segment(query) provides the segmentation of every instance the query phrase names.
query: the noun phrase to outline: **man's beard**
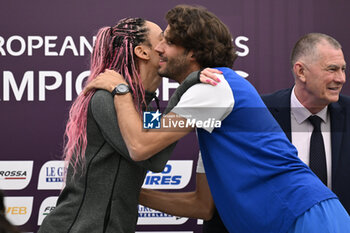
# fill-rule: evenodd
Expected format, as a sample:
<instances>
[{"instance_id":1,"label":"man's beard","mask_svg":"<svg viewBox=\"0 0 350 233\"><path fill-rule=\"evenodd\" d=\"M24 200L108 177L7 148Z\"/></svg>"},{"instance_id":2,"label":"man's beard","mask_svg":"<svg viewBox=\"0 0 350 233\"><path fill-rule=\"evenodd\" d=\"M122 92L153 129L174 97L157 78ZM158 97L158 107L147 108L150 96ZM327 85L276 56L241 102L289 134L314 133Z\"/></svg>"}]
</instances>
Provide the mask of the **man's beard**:
<instances>
[{"instance_id":1,"label":"man's beard","mask_svg":"<svg viewBox=\"0 0 350 233\"><path fill-rule=\"evenodd\" d=\"M161 67L158 71L158 74L162 77L166 77L177 81L178 80L182 78L183 76L187 75L189 68L190 65L186 59L186 55L182 55L174 58L167 59L165 65L164 70L161 70Z\"/></svg>"}]
</instances>

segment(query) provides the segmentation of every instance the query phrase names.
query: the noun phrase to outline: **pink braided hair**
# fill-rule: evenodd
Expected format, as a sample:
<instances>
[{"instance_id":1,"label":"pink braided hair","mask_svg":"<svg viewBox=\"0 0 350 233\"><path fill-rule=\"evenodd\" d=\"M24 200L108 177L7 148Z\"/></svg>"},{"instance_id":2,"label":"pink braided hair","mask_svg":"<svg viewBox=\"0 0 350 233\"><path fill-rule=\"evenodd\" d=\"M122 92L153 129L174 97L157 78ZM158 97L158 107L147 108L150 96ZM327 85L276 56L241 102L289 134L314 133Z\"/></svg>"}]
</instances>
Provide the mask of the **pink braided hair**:
<instances>
[{"instance_id":1,"label":"pink braided hair","mask_svg":"<svg viewBox=\"0 0 350 233\"><path fill-rule=\"evenodd\" d=\"M121 20L113 27L106 27L102 28L98 31L96 41L91 58L90 75L85 84L87 84L106 69L112 69L123 75L130 86L132 90L134 103L140 113L142 104L145 103L145 97L144 90L139 73L135 58L134 51L135 46L141 43L148 43L147 38L148 30L145 25L145 20L140 18L127 18ZM73 167L75 172L78 165L84 164L85 154L87 143L87 115L89 103L95 91L91 91L85 97L81 92L73 103L69 113L69 118L67 122L65 133L65 140L63 156Z\"/></svg>"}]
</instances>

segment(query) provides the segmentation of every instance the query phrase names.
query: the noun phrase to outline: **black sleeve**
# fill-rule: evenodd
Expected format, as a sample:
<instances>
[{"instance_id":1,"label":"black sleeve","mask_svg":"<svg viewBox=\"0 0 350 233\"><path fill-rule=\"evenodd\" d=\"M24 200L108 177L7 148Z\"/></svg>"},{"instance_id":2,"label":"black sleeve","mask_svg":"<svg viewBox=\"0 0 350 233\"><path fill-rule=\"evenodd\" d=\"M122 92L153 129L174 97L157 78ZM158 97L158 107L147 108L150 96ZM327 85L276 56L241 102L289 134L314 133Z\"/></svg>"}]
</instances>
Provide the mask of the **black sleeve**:
<instances>
[{"instance_id":1,"label":"black sleeve","mask_svg":"<svg viewBox=\"0 0 350 233\"><path fill-rule=\"evenodd\" d=\"M164 112L164 114L167 114L168 113L176 106L180 99L183 94L192 86L196 84L200 83L199 76L201 71L195 71L188 75L186 78L176 90L173 95L172 95Z\"/></svg>"}]
</instances>

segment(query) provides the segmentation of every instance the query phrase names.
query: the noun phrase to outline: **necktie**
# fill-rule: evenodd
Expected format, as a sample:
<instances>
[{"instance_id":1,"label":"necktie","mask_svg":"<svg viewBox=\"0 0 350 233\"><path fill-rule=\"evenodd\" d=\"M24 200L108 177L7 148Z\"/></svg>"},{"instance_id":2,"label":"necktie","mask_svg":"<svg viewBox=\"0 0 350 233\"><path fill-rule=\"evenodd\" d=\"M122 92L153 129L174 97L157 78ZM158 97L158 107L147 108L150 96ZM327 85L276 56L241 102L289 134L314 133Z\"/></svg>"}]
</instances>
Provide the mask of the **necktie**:
<instances>
[{"instance_id":1,"label":"necktie","mask_svg":"<svg viewBox=\"0 0 350 233\"><path fill-rule=\"evenodd\" d=\"M313 125L314 129L311 136L310 145L310 164L309 164L311 169L320 179L327 187L327 173L326 160L324 144L320 126L322 120L319 116L313 115L308 118L312 125Z\"/></svg>"}]
</instances>

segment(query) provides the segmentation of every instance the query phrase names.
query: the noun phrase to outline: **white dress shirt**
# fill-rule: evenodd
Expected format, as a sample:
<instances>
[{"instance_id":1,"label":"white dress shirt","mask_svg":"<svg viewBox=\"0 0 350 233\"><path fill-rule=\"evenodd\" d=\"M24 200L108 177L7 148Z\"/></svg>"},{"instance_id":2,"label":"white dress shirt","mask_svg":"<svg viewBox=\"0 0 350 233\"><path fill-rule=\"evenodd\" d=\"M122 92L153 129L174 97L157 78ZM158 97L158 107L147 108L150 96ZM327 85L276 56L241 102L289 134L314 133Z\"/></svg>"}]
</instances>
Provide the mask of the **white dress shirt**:
<instances>
[{"instance_id":1,"label":"white dress shirt","mask_svg":"<svg viewBox=\"0 0 350 233\"><path fill-rule=\"evenodd\" d=\"M291 95L291 132L291 137L293 145L297 148L299 157L305 164L309 165L310 155L310 140L313 129L312 125L307 118L313 114L301 104L295 95L293 87ZM330 189L332 187L331 178L332 167L331 152L331 136L330 115L328 110L328 106L327 106L315 115L319 116L322 120L321 125L321 129L324 142L326 158L327 172L327 185Z\"/></svg>"}]
</instances>

